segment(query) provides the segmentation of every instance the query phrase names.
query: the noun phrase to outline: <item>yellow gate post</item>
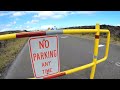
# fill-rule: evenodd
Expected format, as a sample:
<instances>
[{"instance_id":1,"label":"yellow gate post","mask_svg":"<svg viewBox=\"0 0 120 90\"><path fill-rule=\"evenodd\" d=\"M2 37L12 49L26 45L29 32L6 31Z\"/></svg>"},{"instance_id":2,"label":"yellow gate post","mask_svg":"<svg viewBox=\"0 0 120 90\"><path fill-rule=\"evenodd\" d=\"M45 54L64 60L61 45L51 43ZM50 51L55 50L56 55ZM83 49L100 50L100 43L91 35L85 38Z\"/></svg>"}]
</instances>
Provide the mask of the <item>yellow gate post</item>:
<instances>
[{"instance_id":1,"label":"yellow gate post","mask_svg":"<svg viewBox=\"0 0 120 90\"><path fill-rule=\"evenodd\" d=\"M98 52L99 39L100 31L100 25L97 23L95 28L98 30L95 35L94 49L93 60L94 66L93 64L90 76L90 79L93 79L95 74L96 66L97 63L95 62L97 62Z\"/></svg>"}]
</instances>

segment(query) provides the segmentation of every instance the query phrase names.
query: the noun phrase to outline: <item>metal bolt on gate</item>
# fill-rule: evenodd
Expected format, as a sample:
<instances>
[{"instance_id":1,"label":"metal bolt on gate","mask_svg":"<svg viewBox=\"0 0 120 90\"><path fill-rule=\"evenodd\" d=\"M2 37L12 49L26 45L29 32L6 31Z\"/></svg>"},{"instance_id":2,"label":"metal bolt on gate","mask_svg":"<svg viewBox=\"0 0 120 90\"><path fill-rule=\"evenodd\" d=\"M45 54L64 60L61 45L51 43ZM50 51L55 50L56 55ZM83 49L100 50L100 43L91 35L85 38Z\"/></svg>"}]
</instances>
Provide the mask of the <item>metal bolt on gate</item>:
<instances>
[{"instance_id":1,"label":"metal bolt on gate","mask_svg":"<svg viewBox=\"0 0 120 90\"><path fill-rule=\"evenodd\" d=\"M91 69L90 79L94 79L95 72L96 68L96 65L100 63L105 61L107 59L109 50L110 38L110 31L106 29L100 29L100 25L98 24L97 23L95 29L67 29L61 30L51 31L53 30L45 31L30 32L16 33L10 34L0 35L0 40L5 40L19 38L29 37L38 36L52 35L59 34L73 34L88 33L95 33L94 49L93 60L91 63L81 66L71 69L60 72L44 77L43 79L49 79L57 77L66 75L71 74L75 72L77 72L88 68L92 68ZM104 58L103 58L99 60L98 60L97 56L98 58L98 51L99 39L100 33L107 33L107 37L106 46ZM28 78L31 79L38 79L36 78Z\"/></svg>"}]
</instances>

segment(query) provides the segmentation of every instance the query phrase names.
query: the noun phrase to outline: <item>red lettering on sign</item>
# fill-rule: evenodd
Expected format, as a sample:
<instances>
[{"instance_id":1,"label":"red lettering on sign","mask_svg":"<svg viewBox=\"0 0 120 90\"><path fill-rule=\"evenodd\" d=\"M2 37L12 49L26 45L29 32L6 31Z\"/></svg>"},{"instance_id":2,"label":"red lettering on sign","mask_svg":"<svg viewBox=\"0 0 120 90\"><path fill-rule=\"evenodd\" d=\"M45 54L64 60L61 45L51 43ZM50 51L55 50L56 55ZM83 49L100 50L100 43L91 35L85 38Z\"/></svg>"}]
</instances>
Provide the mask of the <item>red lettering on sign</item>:
<instances>
[{"instance_id":1,"label":"red lettering on sign","mask_svg":"<svg viewBox=\"0 0 120 90\"><path fill-rule=\"evenodd\" d=\"M33 58L35 62L36 54L33 54Z\"/></svg>"},{"instance_id":2,"label":"red lettering on sign","mask_svg":"<svg viewBox=\"0 0 120 90\"><path fill-rule=\"evenodd\" d=\"M44 59L44 55L42 51L41 54L41 59Z\"/></svg>"},{"instance_id":3,"label":"red lettering on sign","mask_svg":"<svg viewBox=\"0 0 120 90\"><path fill-rule=\"evenodd\" d=\"M42 52L38 53L34 53L33 56L34 61L39 60L51 58L57 57L57 50L54 50L50 51Z\"/></svg>"},{"instance_id":4,"label":"red lettering on sign","mask_svg":"<svg viewBox=\"0 0 120 90\"><path fill-rule=\"evenodd\" d=\"M47 52L44 52L45 60L47 57Z\"/></svg>"},{"instance_id":5,"label":"red lettering on sign","mask_svg":"<svg viewBox=\"0 0 120 90\"><path fill-rule=\"evenodd\" d=\"M48 50L47 54L48 58L50 57L49 52Z\"/></svg>"},{"instance_id":6,"label":"red lettering on sign","mask_svg":"<svg viewBox=\"0 0 120 90\"><path fill-rule=\"evenodd\" d=\"M50 66L51 61L47 61L49 62L44 62L42 63L42 67L49 66Z\"/></svg>"},{"instance_id":7,"label":"red lettering on sign","mask_svg":"<svg viewBox=\"0 0 120 90\"><path fill-rule=\"evenodd\" d=\"M44 48L42 49L47 48L49 47L49 41L44 39L42 40L44 41L39 41L39 45L40 49Z\"/></svg>"},{"instance_id":8,"label":"red lettering on sign","mask_svg":"<svg viewBox=\"0 0 120 90\"><path fill-rule=\"evenodd\" d=\"M40 60L40 57L38 52L37 55L37 60Z\"/></svg>"},{"instance_id":9,"label":"red lettering on sign","mask_svg":"<svg viewBox=\"0 0 120 90\"><path fill-rule=\"evenodd\" d=\"M45 44L44 46L44 41L40 42L39 40L39 45L40 49L43 48L44 48Z\"/></svg>"},{"instance_id":10,"label":"red lettering on sign","mask_svg":"<svg viewBox=\"0 0 120 90\"><path fill-rule=\"evenodd\" d=\"M52 72L52 68L48 68L48 69L41 70L43 71L43 74L50 74L48 73Z\"/></svg>"},{"instance_id":11,"label":"red lettering on sign","mask_svg":"<svg viewBox=\"0 0 120 90\"><path fill-rule=\"evenodd\" d=\"M50 51L50 57L53 57L53 51Z\"/></svg>"},{"instance_id":12,"label":"red lettering on sign","mask_svg":"<svg viewBox=\"0 0 120 90\"><path fill-rule=\"evenodd\" d=\"M57 55L57 53L55 49L54 51L54 57L58 56Z\"/></svg>"},{"instance_id":13,"label":"red lettering on sign","mask_svg":"<svg viewBox=\"0 0 120 90\"><path fill-rule=\"evenodd\" d=\"M48 48L49 46L49 41L47 40L45 40L45 47Z\"/></svg>"}]
</instances>

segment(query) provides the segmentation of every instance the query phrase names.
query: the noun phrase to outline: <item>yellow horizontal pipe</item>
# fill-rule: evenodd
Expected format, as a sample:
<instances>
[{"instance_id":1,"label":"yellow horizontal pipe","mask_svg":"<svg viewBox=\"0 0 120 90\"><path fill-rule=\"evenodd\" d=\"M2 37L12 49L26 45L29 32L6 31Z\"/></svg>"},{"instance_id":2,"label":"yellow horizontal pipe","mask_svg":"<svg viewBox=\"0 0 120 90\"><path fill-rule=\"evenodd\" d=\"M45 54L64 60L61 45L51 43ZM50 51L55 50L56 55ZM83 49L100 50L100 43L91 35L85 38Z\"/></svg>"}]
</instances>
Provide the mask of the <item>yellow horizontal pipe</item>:
<instances>
[{"instance_id":1,"label":"yellow horizontal pipe","mask_svg":"<svg viewBox=\"0 0 120 90\"><path fill-rule=\"evenodd\" d=\"M94 63L91 63L78 67L68 70L64 71L66 74L70 74L78 71L83 70L90 67L94 65Z\"/></svg>"},{"instance_id":2,"label":"yellow horizontal pipe","mask_svg":"<svg viewBox=\"0 0 120 90\"><path fill-rule=\"evenodd\" d=\"M6 34L4 35L0 35L0 40L5 40L12 39L16 38L16 34Z\"/></svg>"},{"instance_id":3,"label":"yellow horizontal pipe","mask_svg":"<svg viewBox=\"0 0 120 90\"><path fill-rule=\"evenodd\" d=\"M106 60L107 59L106 55L105 57L99 60L97 60L97 64L98 64Z\"/></svg>"},{"instance_id":4,"label":"yellow horizontal pipe","mask_svg":"<svg viewBox=\"0 0 120 90\"><path fill-rule=\"evenodd\" d=\"M100 33L109 33L109 30L100 30Z\"/></svg>"},{"instance_id":5,"label":"yellow horizontal pipe","mask_svg":"<svg viewBox=\"0 0 120 90\"><path fill-rule=\"evenodd\" d=\"M86 33L94 33L98 31L95 29L64 29L63 32L63 34L73 34Z\"/></svg>"},{"instance_id":6,"label":"yellow horizontal pipe","mask_svg":"<svg viewBox=\"0 0 120 90\"><path fill-rule=\"evenodd\" d=\"M36 78L27 78L30 79L38 79Z\"/></svg>"},{"instance_id":7,"label":"yellow horizontal pipe","mask_svg":"<svg viewBox=\"0 0 120 90\"><path fill-rule=\"evenodd\" d=\"M96 33L97 31L97 29L64 29L63 32L63 34L73 34L86 33ZM108 33L109 31L110 30L104 29L100 29L100 33Z\"/></svg>"}]
</instances>

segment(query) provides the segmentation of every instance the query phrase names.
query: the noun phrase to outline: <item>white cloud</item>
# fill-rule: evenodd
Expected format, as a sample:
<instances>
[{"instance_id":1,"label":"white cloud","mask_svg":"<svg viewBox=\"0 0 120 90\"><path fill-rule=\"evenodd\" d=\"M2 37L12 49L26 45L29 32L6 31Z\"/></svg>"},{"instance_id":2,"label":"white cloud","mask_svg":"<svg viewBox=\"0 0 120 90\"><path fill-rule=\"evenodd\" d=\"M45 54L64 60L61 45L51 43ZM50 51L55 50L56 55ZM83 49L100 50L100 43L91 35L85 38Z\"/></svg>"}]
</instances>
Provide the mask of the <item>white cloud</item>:
<instances>
[{"instance_id":1,"label":"white cloud","mask_svg":"<svg viewBox=\"0 0 120 90\"><path fill-rule=\"evenodd\" d=\"M26 26L20 25L14 28L17 30L30 30L30 31L34 30L38 30L40 28L36 27L32 27L28 25L29 26Z\"/></svg>"},{"instance_id":2,"label":"white cloud","mask_svg":"<svg viewBox=\"0 0 120 90\"><path fill-rule=\"evenodd\" d=\"M23 11L16 11L18 12L14 12L13 11L12 16L21 16L27 14Z\"/></svg>"},{"instance_id":3,"label":"white cloud","mask_svg":"<svg viewBox=\"0 0 120 90\"><path fill-rule=\"evenodd\" d=\"M115 25L118 26L120 26L120 24Z\"/></svg>"},{"instance_id":4,"label":"white cloud","mask_svg":"<svg viewBox=\"0 0 120 90\"><path fill-rule=\"evenodd\" d=\"M20 18L15 18L15 22L16 21L20 20Z\"/></svg>"},{"instance_id":5,"label":"white cloud","mask_svg":"<svg viewBox=\"0 0 120 90\"><path fill-rule=\"evenodd\" d=\"M71 11L38 11L40 12L36 12L36 13L33 17L44 19L51 18L58 19L68 15L68 13Z\"/></svg>"},{"instance_id":6,"label":"white cloud","mask_svg":"<svg viewBox=\"0 0 120 90\"><path fill-rule=\"evenodd\" d=\"M38 12L38 14L33 17L48 17L54 15L54 12L50 11L40 11L42 12Z\"/></svg>"},{"instance_id":7,"label":"white cloud","mask_svg":"<svg viewBox=\"0 0 120 90\"><path fill-rule=\"evenodd\" d=\"M84 14L88 15L96 13L96 11L39 11L38 13L37 11L33 17L44 19L50 18L57 19L61 18L65 16L67 16L73 14Z\"/></svg>"},{"instance_id":8,"label":"white cloud","mask_svg":"<svg viewBox=\"0 0 120 90\"><path fill-rule=\"evenodd\" d=\"M40 27L40 29L45 30L49 29L47 28L52 28L56 25L44 25Z\"/></svg>"},{"instance_id":9,"label":"white cloud","mask_svg":"<svg viewBox=\"0 0 120 90\"><path fill-rule=\"evenodd\" d=\"M51 18L56 19L63 18L65 16L73 14L87 14L88 15L96 13L96 11L1 11L0 14L0 16L10 15L11 17L15 17L22 16L28 14L33 14L33 17L38 18L44 19Z\"/></svg>"},{"instance_id":10,"label":"white cloud","mask_svg":"<svg viewBox=\"0 0 120 90\"><path fill-rule=\"evenodd\" d=\"M77 11L72 13L76 14L93 14L97 12L95 11Z\"/></svg>"},{"instance_id":11,"label":"white cloud","mask_svg":"<svg viewBox=\"0 0 120 90\"><path fill-rule=\"evenodd\" d=\"M7 27L9 27L16 24L16 21L12 21L14 22L9 22L11 23L4 25Z\"/></svg>"},{"instance_id":12,"label":"white cloud","mask_svg":"<svg viewBox=\"0 0 120 90\"><path fill-rule=\"evenodd\" d=\"M5 11L0 11L0 16L11 15L12 13L13 12Z\"/></svg>"},{"instance_id":13,"label":"white cloud","mask_svg":"<svg viewBox=\"0 0 120 90\"><path fill-rule=\"evenodd\" d=\"M28 26L18 25L20 26L15 27L16 29L21 30L30 28L32 27Z\"/></svg>"},{"instance_id":14,"label":"white cloud","mask_svg":"<svg viewBox=\"0 0 120 90\"><path fill-rule=\"evenodd\" d=\"M14 30L10 27L16 24L16 21L14 21L7 24L4 24L0 25L0 31L1 31Z\"/></svg>"},{"instance_id":15,"label":"white cloud","mask_svg":"<svg viewBox=\"0 0 120 90\"><path fill-rule=\"evenodd\" d=\"M54 19L58 19L63 17L63 15L55 15L51 17Z\"/></svg>"},{"instance_id":16,"label":"white cloud","mask_svg":"<svg viewBox=\"0 0 120 90\"><path fill-rule=\"evenodd\" d=\"M14 27L17 29L19 27Z\"/></svg>"},{"instance_id":17,"label":"white cloud","mask_svg":"<svg viewBox=\"0 0 120 90\"><path fill-rule=\"evenodd\" d=\"M21 25L19 25L17 29L22 29L24 27Z\"/></svg>"},{"instance_id":18,"label":"white cloud","mask_svg":"<svg viewBox=\"0 0 120 90\"><path fill-rule=\"evenodd\" d=\"M16 21L15 21L11 23L14 24L12 25L16 24Z\"/></svg>"},{"instance_id":19,"label":"white cloud","mask_svg":"<svg viewBox=\"0 0 120 90\"><path fill-rule=\"evenodd\" d=\"M5 29L1 29L0 32L2 32L12 30L12 28L3 28Z\"/></svg>"},{"instance_id":20,"label":"white cloud","mask_svg":"<svg viewBox=\"0 0 120 90\"><path fill-rule=\"evenodd\" d=\"M27 30L33 27L29 26L23 26L22 29L27 29Z\"/></svg>"},{"instance_id":21,"label":"white cloud","mask_svg":"<svg viewBox=\"0 0 120 90\"><path fill-rule=\"evenodd\" d=\"M34 24L40 21L38 20L30 20L32 21L27 21L26 24Z\"/></svg>"},{"instance_id":22,"label":"white cloud","mask_svg":"<svg viewBox=\"0 0 120 90\"><path fill-rule=\"evenodd\" d=\"M30 14L28 12L24 11L0 11L0 16L5 16L9 15L11 17L21 16L26 14Z\"/></svg>"},{"instance_id":23,"label":"white cloud","mask_svg":"<svg viewBox=\"0 0 120 90\"><path fill-rule=\"evenodd\" d=\"M3 28L7 28L11 27L11 26L16 24L16 21L12 21L14 22L11 22L7 24L2 25Z\"/></svg>"}]
</instances>

